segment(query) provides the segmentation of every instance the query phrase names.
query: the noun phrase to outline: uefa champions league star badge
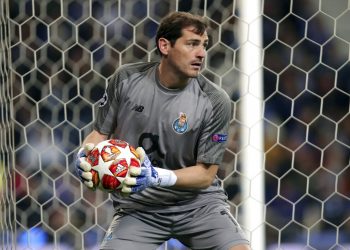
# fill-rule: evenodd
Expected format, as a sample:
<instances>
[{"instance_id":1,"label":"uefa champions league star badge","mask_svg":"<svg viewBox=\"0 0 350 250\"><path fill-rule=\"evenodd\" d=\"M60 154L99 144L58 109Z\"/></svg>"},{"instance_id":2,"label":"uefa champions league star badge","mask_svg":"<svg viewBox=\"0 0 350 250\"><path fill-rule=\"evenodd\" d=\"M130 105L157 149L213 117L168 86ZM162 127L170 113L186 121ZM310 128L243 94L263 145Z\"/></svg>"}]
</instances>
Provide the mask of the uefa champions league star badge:
<instances>
[{"instance_id":1,"label":"uefa champions league star badge","mask_svg":"<svg viewBox=\"0 0 350 250\"><path fill-rule=\"evenodd\" d=\"M182 134L186 132L188 127L187 117L185 113L180 112L180 114L178 118L174 121L172 126L173 126L174 131L179 134Z\"/></svg>"},{"instance_id":2,"label":"uefa champions league star badge","mask_svg":"<svg viewBox=\"0 0 350 250\"><path fill-rule=\"evenodd\" d=\"M98 105L98 107L102 107L106 105L108 98L108 96L106 92L105 91L103 97L99 100Z\"/></svg>"}]
</instances>

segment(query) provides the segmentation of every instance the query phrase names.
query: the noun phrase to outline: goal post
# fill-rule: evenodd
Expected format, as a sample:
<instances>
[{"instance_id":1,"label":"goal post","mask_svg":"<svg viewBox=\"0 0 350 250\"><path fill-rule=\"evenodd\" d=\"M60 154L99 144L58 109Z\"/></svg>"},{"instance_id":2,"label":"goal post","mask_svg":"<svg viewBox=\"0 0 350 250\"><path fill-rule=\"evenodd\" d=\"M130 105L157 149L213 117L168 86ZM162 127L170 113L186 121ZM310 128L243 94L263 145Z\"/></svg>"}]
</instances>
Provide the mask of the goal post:
<instances>
[{"instance_id":1,"label":"goal post","mask_svg":"<svg viewBox=\"0 0 350 250\"><path fill-rule=\"evenodd\" d=\"M263 105L264 98L263 94L262 49L262 19L261 12L262 4L260 0L244 1L245 0L237 1L237 9L240 20L237 29L237 35L240 46L239 60L238 67L240 71L239 83L240 87L240 96L239 115L242 129L240 130L241 146L242 153L241 163L242 173L243 177L241 181L243 206L242 211L242 224L250 234L252 249L262 249L265 245L264 208L265 203L264 190L264 158Z\"/></svg>"},{"instance_id":2,"label":"goal post","mask_svg":"<svg viewBox=\"0 0 350 250\"><path fill-rule=\"evenodd\" d=\"M13 177L14 162L13 157L14 146L13 137L12 113L11 100L12 96L11 91L10 54L10 43L9 20L9 7L7 1L1 1L0 6L0 88L0 245L8 249L11 248L15 245L14 230L14 187L15 185Z\"/></svg>"}]
</instances>

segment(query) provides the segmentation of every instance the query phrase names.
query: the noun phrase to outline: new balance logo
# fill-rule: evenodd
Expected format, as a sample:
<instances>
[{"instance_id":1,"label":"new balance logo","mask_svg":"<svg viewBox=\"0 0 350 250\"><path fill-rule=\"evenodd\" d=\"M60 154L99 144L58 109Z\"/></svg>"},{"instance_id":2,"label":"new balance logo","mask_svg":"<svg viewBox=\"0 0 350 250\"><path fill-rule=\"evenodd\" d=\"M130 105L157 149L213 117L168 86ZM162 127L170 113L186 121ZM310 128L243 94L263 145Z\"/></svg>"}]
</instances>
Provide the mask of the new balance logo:
<instances>
[{"instance_id":1,"label":"new balance logo","mask_svg":"<svg viewBox=\"0 0 350 250\"><path fill-rule=\"evenodd\" d=\"M138 112L142 112L144 110L144 106L140 105L133 105L135 106L131 109Z\"/></svg>"}]
</instances>

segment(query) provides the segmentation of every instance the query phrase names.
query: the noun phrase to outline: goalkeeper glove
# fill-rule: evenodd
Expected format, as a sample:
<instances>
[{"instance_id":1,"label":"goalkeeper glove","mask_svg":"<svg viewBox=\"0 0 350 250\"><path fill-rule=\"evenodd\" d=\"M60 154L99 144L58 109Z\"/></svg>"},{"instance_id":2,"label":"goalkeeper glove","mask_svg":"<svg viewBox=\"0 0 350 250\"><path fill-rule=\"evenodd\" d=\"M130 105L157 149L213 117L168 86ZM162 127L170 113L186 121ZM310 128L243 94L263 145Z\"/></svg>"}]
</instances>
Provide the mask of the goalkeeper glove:
<instances>
[{"instance_id":1,"label":"goalkeeper glove","mask_svg":"<svg viewBox=\"0 0 350 250\"><path fill-rule=\"evenodd\" d=\"M91 168L91 165L86 161L86 157L89 151L90 151L94 148L94 144L90 143L88 143L81 148L80 149L77 154L77 158L75 164L75 166L76 172L82 183L86 186L91 189L95 189L92 181L92 173L90 172Z\"/></svg>"},{"instance_id":2,"label":"goalkeeper glove","mask_svg":"<svg viewBox=\"0 0 350 250\"><path fill-rule=\"evenodd\" d=\"M140 157L141 164L141 168L135 167L130 167L130 173L131 177L127 177L124 181L122 191L124 193L132 193L139 192L149 187L156 187L154 186L167 187L172 186L177 182L177 177L173 171L156 167L154 167L145 153L144 149L140 147L136 149L136 150Z\"/></svg>"}]
</instances>

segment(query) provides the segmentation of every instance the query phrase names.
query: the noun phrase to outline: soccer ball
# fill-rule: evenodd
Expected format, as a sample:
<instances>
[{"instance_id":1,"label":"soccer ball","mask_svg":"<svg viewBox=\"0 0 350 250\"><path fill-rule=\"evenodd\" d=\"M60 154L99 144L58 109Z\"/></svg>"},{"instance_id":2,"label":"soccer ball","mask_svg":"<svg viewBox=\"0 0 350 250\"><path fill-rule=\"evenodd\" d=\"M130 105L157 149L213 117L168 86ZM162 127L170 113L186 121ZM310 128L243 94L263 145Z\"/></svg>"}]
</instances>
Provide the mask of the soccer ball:
<instances>
[{"instance_id":1,"label":"soccer ball","mask_svg":"<svg viewBox=\"0 0 350 250\"><path fill-rule=\"evenodd\" d=\"M128 171L130 166L140 167L140 163L139 156L134 148L125 141L116 139L109 139L99 143L87 154L86 159L87 161L92 167L90 171L92 174L92 180L94 189L98 188L104 191L111 192L121 189L123 181L129 175Z\"/></svg>"}]
</instances>

